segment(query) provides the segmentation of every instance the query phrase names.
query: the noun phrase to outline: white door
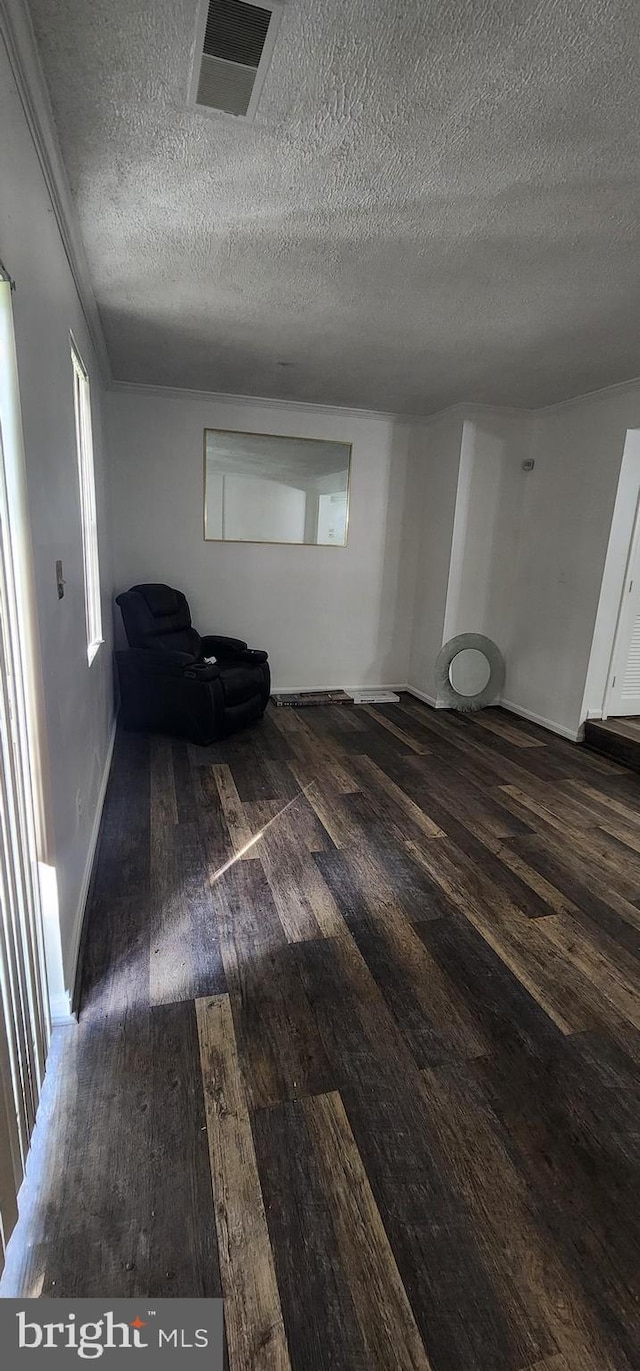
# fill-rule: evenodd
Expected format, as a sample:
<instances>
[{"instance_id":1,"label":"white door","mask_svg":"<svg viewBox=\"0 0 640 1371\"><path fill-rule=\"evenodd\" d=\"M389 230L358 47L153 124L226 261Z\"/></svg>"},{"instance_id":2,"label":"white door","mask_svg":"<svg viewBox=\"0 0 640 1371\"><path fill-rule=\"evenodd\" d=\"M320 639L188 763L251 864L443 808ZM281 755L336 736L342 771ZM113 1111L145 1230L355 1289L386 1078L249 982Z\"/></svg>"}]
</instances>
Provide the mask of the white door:
<instances>
[{"instance_id":1,"label":"white door","mask_svg":"<svg viewBox=\"0 0 640 1371\"><path fill-rule=\"evenodd\" d=\"M343 546L346 541L346 525L347 503L346 493L336 493L334 494L320 494L318 505L317 543L321 545L334 545Z\"/></svg>"},{"instance_id":2,"label":"white door","mask_svg":"<svg viewBox=\"0 0 640 1371\"><path fill-rule=\"evenodd\" d=\"M606 706L606 714L610 716L627 716L640 715L640 506L636 519L621 601L614 645Z\"/></svg>"}]
</instances>

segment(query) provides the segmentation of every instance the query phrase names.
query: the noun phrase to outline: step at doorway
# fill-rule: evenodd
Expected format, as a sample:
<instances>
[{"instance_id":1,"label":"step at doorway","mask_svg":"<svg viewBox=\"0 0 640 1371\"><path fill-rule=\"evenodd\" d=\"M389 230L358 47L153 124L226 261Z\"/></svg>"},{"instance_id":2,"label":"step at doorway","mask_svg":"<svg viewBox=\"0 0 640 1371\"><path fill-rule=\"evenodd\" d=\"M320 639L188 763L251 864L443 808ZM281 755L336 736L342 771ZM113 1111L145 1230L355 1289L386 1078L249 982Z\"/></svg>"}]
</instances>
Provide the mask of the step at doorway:
<instances>
[{"instance_id":1,"label":"step at doorway","mask_svg":"<svg viewBox=\"0 0 640 1371\"><path fill-rule=\"evenodd\" d=\"M640 772L640 717L612 717L605 720L593 720L585 722L584 745L616 761L631 769Z\"/></svg>"}]
</instances>

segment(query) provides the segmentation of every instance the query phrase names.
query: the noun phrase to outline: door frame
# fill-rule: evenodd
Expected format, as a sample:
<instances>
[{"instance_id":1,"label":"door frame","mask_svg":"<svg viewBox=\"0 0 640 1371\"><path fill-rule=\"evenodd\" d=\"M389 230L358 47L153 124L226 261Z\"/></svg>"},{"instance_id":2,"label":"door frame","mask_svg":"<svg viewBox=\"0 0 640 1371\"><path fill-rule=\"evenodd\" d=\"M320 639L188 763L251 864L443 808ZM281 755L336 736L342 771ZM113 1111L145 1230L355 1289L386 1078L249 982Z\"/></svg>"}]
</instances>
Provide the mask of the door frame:
<instances>
[{"instance_id":1,"label":"door frame","mask_svg":"<svg viewBox=\"0 0 640 1371\"><path fill-rule=\"evenodd\" d=\"M612 513L607 549L601 578L599 597L592 637L579 720L580 726L588 719L602 719L607 718L613 659L620 613L640 499L640 425L624 426L620 436L620 467L614 506Z\"/></svg>"},{"instance_id":2,"label":"door frame","mask_svg":"<svg viewBox=\"0 0 640 1371\"><path fill-rule=\"evenodd\" d=\"M619 671L618 657L622 647L622 629L626 596L631 593L630 576L640 549L640 489L635 504L633 525L625 565L613 635L602 714L603 719L609 717L615 682Z\"/></svg>"}]
</instances>

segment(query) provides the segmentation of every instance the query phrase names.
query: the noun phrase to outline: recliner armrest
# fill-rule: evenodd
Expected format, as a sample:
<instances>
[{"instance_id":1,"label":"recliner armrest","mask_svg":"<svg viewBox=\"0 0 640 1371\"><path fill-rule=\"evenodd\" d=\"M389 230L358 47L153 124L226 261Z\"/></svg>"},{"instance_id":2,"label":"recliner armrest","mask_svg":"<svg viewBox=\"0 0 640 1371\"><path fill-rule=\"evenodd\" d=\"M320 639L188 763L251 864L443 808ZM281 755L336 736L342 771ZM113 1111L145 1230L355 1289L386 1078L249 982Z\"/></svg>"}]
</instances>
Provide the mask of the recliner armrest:
<instances>
[{"instance_id":1,"label":"recliner armrest","mask_svg":"<svg viewBox=\"0 0 640 1371\"><path fill-rule=\"evenodd\" d=\"M201 652L204 657L211 656L222 655L230 656L247 650L247 644L245 641L221 635L206 635L201 638Z\"/></svg>"},{"instance_id":2,"label":"recliner armrest","mask_svg":"<svg viewBox=\"0 0 640 1371\"><path fill-rule=\"evenodd\" d=\"M220 667L215 663L211 663L198 661L185 667L183 673L184 677L196 679L200 681L211 681L220 675Z\"/></svg>"},{"instance_id":3,"label":"recliner armrest","mask_svg":"<svg viewBox=\"0 0 640 1371\"><path fill-rule=\"evenodd\" d=\"M243 652L238 654L238 659L247 664L257 665L268 661L268 655L266 651L256 649L246 648Z\"/></svg>"},{"instance_id":4,"label":"recliner armrest","mask_svg":"<svg viewBox=\"0 0 640 1371\"><path fill-rule=\"evenodd\" d=\"M201 662L192 654L175 651L138 648L120 651L117 655L118 659L134 667L141 675L158 676L194 676L201 680L213 680L219 673L217 666Z\"/></svg>"}]
</instances>

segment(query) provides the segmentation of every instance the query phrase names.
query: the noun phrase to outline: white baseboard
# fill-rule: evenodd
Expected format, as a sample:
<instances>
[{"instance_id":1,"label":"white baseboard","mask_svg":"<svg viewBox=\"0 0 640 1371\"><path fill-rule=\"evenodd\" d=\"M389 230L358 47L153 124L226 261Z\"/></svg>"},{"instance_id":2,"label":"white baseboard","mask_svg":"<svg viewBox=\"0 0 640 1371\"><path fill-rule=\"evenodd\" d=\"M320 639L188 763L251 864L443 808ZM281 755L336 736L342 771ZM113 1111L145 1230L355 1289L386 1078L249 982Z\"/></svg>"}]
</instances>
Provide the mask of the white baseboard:
<instances>
[{"instance_id":1,"label":"white baseboard","mask_svg":"<svg viewBox=\"0 0 640 1371\"><path fill-rule=\"evenodd\" d=\"M348 693L363 691L393 691L397 693L407 693L434 708L446 708L446 705L439 702L433 697L406 683L397 684L372 684L368 683L355 686L342 687L312 686L272 686L272 694L295 692L312 693L317 690L343 689Z\"/></svg>"},{"instance_id":2,"label":"white baseboard","mask_svg":"<svg viewBox=\"0 0 640 1371\"><path fill-rule=\"evenodd\" d=\"M533 722L546 729L573 742L581 741L583 733L583 727L573 730L567 728L546 717L529 710L511 701L501 699L494 702L494 706L499 706L512 713ZM446 706L439 702L433 697L411 685L404 687L408 693L434 708L446 708Z\"/></svg>"},{"instance_id":3,"label":"white baseboard","mask_svg":"<svg viewBox=\"0 0 640 1371\"><path fill-rule=\"evenodd\" d=\"M50 1019L52 1028L63 1027L73 1025L77 1023L77 1015L72 1012L71 1005L71 993L65 990L63 993L50 997Z\"/></svg>"},{"instance_id":4,"label":"white baseboard","mask_svg":"<svg viewBox=\"0 0 640 1371\"><path fill-rule=\"evenodd\" d=\"M407 685L370 683L368 682L355 685L344 686L336 685L331 686L323 685L319 686L299 685L292 686L271 684L271 694L290 693L314 693L318 691L343 690L348 694L363 691L394 691L398 693L408 690Z\"/></svg>"},{"instance_id":5,"label":"white baseboard","mask_svg":"<svg viewBox=\"0 0 640 1371\"><path fill-rule=\"evenodd\" d=\"M407 685L404 689L408 693L418 699L422 702L427 704L436 709L441 708L446 708L446 706L430 695L411 685Z\"/></svg>"},{"instance_id":6,"label":"white baseboard","mask_svg":"<svg viewBox=\"0 0 640 1371\"><path fill-rule=\"evenodd\" d=\"M53 1003L51 1009L52 1022L54 1026L75 1021L75 1016L71 1011L73 988L75 982L80 945L88 895L95 858L100 826L115 744L117 721L117 715L113 723L98 795L81 888L75 917L71 950L71 989L65 990L66 1010L66 1017L57 1018L56 1007ZM62 996L55 999L61 1000Z\"/></svg>"},{"instance_id":7,"label":"white baseboard","mask_svg":"<svg viewBox=\"0 0 640 1371\"><path fill-rule=\"evenodd\" d=\"M582 729L570 729L513 702L502 699L499 703L504 709L539 725L547 730L573 742L580 741Z\"/></svg>"}]
</instances>

